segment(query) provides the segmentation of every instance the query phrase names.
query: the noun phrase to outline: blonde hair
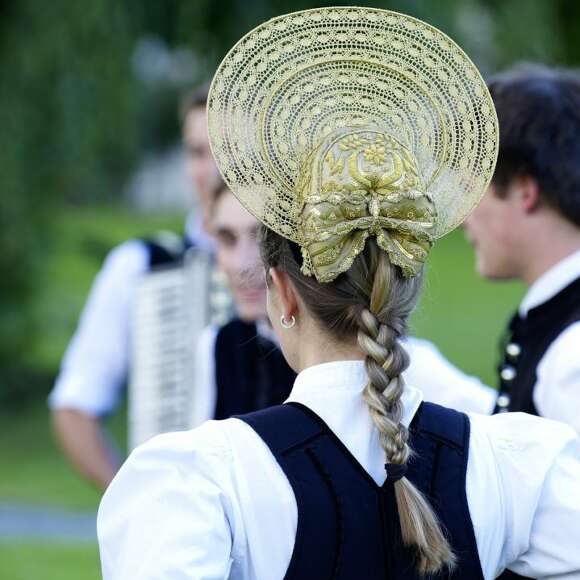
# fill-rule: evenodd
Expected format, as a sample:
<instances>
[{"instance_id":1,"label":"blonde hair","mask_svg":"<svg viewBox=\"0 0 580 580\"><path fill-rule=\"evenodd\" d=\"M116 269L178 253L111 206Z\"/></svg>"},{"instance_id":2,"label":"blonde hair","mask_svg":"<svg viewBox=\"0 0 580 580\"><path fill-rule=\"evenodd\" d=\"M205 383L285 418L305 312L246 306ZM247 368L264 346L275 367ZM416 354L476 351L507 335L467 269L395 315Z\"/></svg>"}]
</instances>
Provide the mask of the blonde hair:
<instances>
[{"instance_id":1,"label":"blonde hair","mask_svg":"<svg viewBox=\"0 0 580 580\"><path fill-rule=\"evenodd\" d=\"M356 340L365 356L365 364L369 379L363 393L389 464L404 466L412 453L408 443L408 431L401 422L402 410L401 398L404 388L401 375L408 366L409 358L399 339L406 334L408 317L416 305L421 286L421 275L411 278L405 278L398 267L391 264L387 255L372 239L367 241L365 249L355 260L351 268L332 282L323 284L300 273L300 252L297 246L264 226L261 241L262 257L266 267L277 267L290 277L308 309L337 340ZM455 558L451 548L428 501L407 478L401 477L394 485L403 542L415 550L417 557L417 569L423 576L454 566Z\"/></svg>"}]
</instances>

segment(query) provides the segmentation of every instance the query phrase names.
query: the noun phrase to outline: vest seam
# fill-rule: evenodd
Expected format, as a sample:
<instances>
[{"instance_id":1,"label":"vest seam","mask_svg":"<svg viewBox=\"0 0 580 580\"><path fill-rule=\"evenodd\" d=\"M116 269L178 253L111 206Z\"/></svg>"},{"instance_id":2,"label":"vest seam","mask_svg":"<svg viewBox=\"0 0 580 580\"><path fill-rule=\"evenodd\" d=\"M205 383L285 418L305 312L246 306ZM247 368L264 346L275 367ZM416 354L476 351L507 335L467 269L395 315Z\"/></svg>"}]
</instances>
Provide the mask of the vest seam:
<instances>
[{"instance_id":1,"label":"vest seam","mask_svg":"<svg viewBox=\"0 0 580 580\"><path fill-rule=\"evenodd\" d=\"M331 492L336 513L337 519L336 542L336 550L332 570L331 579L337 578L340 567L342 548L344 541L344 519L340 494L333 484L331 478L323 464L318 457L314 448L306 447L305 452L316 466L321 474L324 481Z\"/></svg>"}]
</instances>

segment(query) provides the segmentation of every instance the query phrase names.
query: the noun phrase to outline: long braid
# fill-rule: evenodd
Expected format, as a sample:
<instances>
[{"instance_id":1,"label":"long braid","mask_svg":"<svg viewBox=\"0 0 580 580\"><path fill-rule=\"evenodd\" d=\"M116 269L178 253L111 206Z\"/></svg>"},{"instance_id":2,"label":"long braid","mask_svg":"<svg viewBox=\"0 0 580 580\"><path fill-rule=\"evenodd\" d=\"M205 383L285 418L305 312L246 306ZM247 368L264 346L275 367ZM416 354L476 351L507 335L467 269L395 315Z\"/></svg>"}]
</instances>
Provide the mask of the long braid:
<instances>
[{"instance_id":1,"label":"long braid","mask_svg":"<svg viewBox=\"0 0 580 580\"><path fill-rule=\"evenodd\" d=\"M310 311L337 340L357 340L360 349L366 355L365 364L369 380L362 394L379 433L379 439L388 463L403 466L411 455L407 430L401 423L404 385L401 375L409 363L409 357L398 340L406 334L407 320L416 303L421 285L421 277L404 278L399 269L391 264L386 253L380 249L375 240L367 240L364 252L357 257L350 269L331 283L321 284L301 273L299 264L301 260L299 249L277 234L264 227L261 243L263 260L266 267L278 267L289 275ZM406 477L402 477L394 485L403 542L416 550L418 571L424 575L435 573L446 567L452 568L455 561L453 553L428 502Z\"/></svg>"},{"instance_id":2,"label":"long braid","mask_svg":"<svg viewBox=\"0 0 580 580\"><path fill-rule=\"evenodd\" d=\"M406 300L391 300L392 293L399 290L394 271L387 259L386 254L382 253L377 256L378 260L369 306L359 310L358 323L358 344L366 356L365 362L369 380L362 395L369 408L372 419L379 432L379 440L385 452L388 464L404 465L412 452L408 444L408 430L401 424L402 410L401 396L404 390L402 374L409 364L409 357L398 339L406 332L406 322L411 305ZM435 573L446 566L453 567L455 560L453 553L428 502L409 480L403 477L394 484L403 541L405 545L413 546L417 553L419 571L423 574Z\"/></svg>"}]
</instances>

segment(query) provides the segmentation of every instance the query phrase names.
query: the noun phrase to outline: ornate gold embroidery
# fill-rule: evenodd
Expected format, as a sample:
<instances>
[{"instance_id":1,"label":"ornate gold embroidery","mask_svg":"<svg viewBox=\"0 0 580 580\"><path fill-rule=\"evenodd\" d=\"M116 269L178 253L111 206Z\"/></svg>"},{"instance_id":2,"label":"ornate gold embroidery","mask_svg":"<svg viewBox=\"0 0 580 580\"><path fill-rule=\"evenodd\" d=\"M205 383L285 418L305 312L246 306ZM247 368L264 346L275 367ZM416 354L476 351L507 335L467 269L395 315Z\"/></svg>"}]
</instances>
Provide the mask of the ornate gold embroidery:
<instances>
[{"instance_id":1,"label":"ornate gold embroidery","mask_svg":"<svg viewBox=\"0 0 580 580\"><path fill-rule=\"evenodd\" d=\"M309 158L305 169L306 177L299 179L303 190L297 192L303 203L301 236L304 255L308 257L303 268L303 273L315 275L320 282L328 282L349 268L356 256L363 249L368 236L375 236L380 246L389 253L392 262L400 266L406 276L415 275L420 270L432 241L430 231L433 227L436 214L434 205L428 194L424 193L416 164L411 153L393 137L377 130L354 129L341 131L338 136L331 134Z\"/></svg>"}]
</instances>

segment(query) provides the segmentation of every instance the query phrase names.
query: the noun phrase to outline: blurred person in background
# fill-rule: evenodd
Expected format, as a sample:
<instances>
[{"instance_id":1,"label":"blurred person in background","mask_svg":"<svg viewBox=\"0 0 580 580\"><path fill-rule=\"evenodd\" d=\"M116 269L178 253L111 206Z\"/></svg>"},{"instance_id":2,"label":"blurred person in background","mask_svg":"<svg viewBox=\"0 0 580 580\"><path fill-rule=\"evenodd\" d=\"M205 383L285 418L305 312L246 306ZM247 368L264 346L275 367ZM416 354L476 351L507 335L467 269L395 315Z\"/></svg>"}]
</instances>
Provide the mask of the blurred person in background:
<instances>
[{"instance_id":1,"label":"blurred person in background","mask_svg":"<svg viewBox=\"0 0 580 580\"><path fill-rule=\"evenodd\" d=\"M580 76L575 71L533 65L521 65L491 78L489 87L498 115L500 130L500 148L495 174L486 195L465 224L467 236L474 246L479 273L486 278L496 280L520 280L529 288L507 329L500 372L500 389L495 412L521 411L568 423L580 432Z\"/></svg>"},{"instance_id":2,"label":"blurred person in background","mask_svg":"<svg viewBox=\"0 0 580 580\"><path fill-rule=\"evenodd\" d=\"M182 103L183 140L187 155L188 172L198 198L199 214L189 216L183 238L176 237L170 245L157 240L130 240L113 249L107 257L95 280L75 333L63 358L60 372L49 398L53 427L58 441L68 459L77 471L101 488L106 488L121 463L107 441L101 420L116 409L129 372L131 340L130 332L131 314L139 284L145 274L155 267L175 263L182 259L185 250L192 247L208 252L213 252L213 244L207 232L212 196L218 181L218 174L209 148L205 110L208 88L203 88L188 95Z\"/></svg>"},{"instance_id":3,"label":"blurred person in background","mask_svg":"<svg viewBox=\"0 0 580 580\"><path fill-rule=\"evenodd\" d=\"M209 228L215 240L217 266L225 275L233 297L236 316L223 326L211 325L201 334L196 351L195 384L192 426L197 426L211 418L221 419L282 403L290 393L295 375L284 359L277 345L272 329L267 321L266 302L266 285L258 245L259 222L238 201L221 180L215 191L209 223Z\"/></svg>"}]
</instances>

